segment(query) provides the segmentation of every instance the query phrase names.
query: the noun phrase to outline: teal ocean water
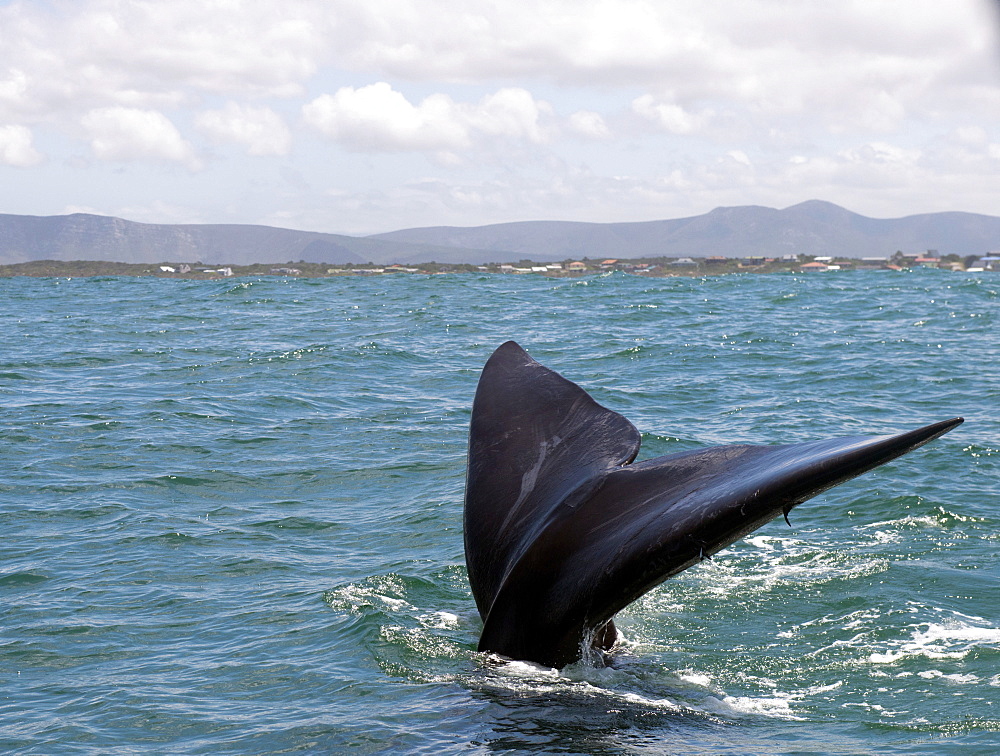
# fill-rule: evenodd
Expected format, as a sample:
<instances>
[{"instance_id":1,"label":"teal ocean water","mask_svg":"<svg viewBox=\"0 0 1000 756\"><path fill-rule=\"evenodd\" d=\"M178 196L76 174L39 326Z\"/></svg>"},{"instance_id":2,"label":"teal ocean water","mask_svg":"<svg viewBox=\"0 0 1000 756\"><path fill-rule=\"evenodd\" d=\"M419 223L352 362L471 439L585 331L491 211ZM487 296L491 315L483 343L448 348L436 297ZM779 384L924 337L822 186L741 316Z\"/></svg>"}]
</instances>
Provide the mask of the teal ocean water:
<instances>
[{"instance_id":1,"label":"teal ocean water","mask_svg":"<svg viewBox=\"0 0 1000 756\"><path fill-rule=\"evenodd\" d=\"M0 752L25 754L460 753L700 754L997 754L1000 739L1000 276L917 271L648 279L617 274L576 280L468 275L195 281L118 278L0 280ZM616 619L627 641L610 668L576 665L557 671L477 654L481 624L466 580L461 524L468 422L478 373L493 348L511 338L633 422L643 435L641 458L725 442L786 443L843 435L892 433L961 414L967 423L921 450L813 499L739 543L654 590Z\"/></svg>"}]
</instances>

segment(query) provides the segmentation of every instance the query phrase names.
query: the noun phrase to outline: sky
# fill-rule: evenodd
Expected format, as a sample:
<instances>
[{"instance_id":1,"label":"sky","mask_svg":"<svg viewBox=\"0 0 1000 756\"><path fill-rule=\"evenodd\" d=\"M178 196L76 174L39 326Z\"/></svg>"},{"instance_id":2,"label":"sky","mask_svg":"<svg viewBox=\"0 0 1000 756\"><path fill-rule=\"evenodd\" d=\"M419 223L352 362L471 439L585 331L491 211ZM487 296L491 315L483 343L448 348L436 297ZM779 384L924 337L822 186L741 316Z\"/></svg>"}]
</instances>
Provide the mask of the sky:
<instances>
[{"instance_id":1,"label":"sky","mask_svg":"<svg viewBox=\"0 0 1000 756\"><path fill-rule=\"evenodd\" d=\"M829 201L880 219L954 209L1000 216L1000 4L991 0L908 1L668 0L340 0L0 0L0 213L51 215L86 212L154 223L254 223L355 235L432 225L469 226L521 220L634 221L687 217L734 204L785 207L813 198Z\"/></svg>"}]
</instances>

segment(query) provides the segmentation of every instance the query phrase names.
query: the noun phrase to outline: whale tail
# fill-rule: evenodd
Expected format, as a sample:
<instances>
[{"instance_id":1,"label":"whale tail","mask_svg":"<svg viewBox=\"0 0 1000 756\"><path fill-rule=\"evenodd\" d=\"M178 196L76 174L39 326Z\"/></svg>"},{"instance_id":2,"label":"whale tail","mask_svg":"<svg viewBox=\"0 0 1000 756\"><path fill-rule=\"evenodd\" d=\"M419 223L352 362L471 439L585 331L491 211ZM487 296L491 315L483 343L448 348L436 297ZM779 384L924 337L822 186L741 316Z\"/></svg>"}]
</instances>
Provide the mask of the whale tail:
<instances>
[{"instance_id":1,"label":"whale tail","mask_svg":"<svg viewBox=\"0 0 1000 756\"><path fill-rule=\"evenodd\" d=\"M942 435L963 422L959 417L895 435L845 438L777 446L726 445L667 455L632 465L640 446L640 434L626 418L599 405L580 387L534 360L511 340L500 346L486 363L474 399L470 429L464 521L466 559L472 591L485 624L478 649L558 668L580 659L584 638L593 638L595 647L609 649L617 635L611 617L655 586L736 541L820 492L890 461Z\"/></svg>"}]
</instances>

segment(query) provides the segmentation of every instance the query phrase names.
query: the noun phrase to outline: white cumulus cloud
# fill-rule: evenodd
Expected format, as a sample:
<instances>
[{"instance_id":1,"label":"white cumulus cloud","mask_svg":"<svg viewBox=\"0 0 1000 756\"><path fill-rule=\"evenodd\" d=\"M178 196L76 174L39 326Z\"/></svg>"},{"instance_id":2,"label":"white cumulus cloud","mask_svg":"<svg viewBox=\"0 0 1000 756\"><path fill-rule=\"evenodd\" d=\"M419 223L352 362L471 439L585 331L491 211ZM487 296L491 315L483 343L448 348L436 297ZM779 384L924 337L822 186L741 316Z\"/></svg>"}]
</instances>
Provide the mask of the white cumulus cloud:
<instances>
[{"instance_id":1,"label":"white cumulus cloud","mask_svg":"<svg viewBox=\"0 0 1000 756\"><path fill-rule=\"evenodd\" d=\"M15 167L29 167L40 163L45 158L32 146L32 134L29 128L20 125L6 125L0 127L0 163Z\"/></svg>"},{"instance_id":2,"label":"white cumulus cloud","mask_svg":"<svg viewBox=\"0 0 1000 756\"><path fill-rule=\"evenodd\" d=\"M507 88L484 97L478 103L458 103L445 94L432 94L415 105L384 81L359 88L343 87L334 94L321 95L303 107L303 115L306 122L321 133L354 149L369 151L436 151L459 152L470 148L477 139L502 138L541 143L547 138L544 120L552 111L546 103L537 101L525 89Z\"/></svg>"},{"instance_id":3,"label":"white cumulus cloud","mask_svg":"<svg viewBox=\"0 0 1000 756\"><path fill-rule=\"evenodd\" d=\"M604 119L599 113L589 110L581 110L573 113L569 116L567 123L571 132L586 138L603 140L612 138L612 133Z\"/></svg>"},{"instance_id":4,"label":"white cumulus cloud","mask_svg":"<svg viewBox=\"0 0 1000 756\"><path fill-rule=\"evenodd\" d=\"M200 163L191 144L184 139L171 121L159 111L116 106L88 111L82 119L82 125L90 134L92 151L99 159L112 161L157 160L182 163L191 170L200 169Z\"/></svg>"},{"instance_id":5,"label":"white cumulus cloud","mask_svg":"<svg viewBox=\"0 0 1000 756\"><path fill-rule=\"evenodd\" d=\"M291 133L286 123L278 114L268 107L247 107L231 101L221 109L202 112L196 119L196 124L199 130L215 142L232 142L244 145L251 156L287 155L291 146Z\"/></svg>"},{"instance_id":6,"label":"white cumulus cloud","mask_svg":"<svg viewBox=\"0 0 1000 756\"><path fill-rule=\"evenodd\" d=\"M472 128L491 136L523 140L535 143L541 143L547 140L546 130L543 120L553 112L547 103L536 101L527 89L508 87L482 98L477 104L463 104L458 107L459 117L466 120Z\"/></svg>"},{"instance_id":7,"label":"white cumulus cloud","mask_svg":"<svg viewBox=\"0 0 1000 756\"><path fill-rule=\"evenodd\" d=\"M457 118L455 103L445 95L431 95L415 106L387 83L380 82L359 88L343 87L334 94L323 94L303 107L303 115L307 123L325 135L356 149L373 151L414 150L461 150L469 145L468 127Z\"/></svg>"},{"instance_id":8,"label":"white cumulus cloud","mask_svg":"<svg viewBox=\"0 0 1000 756\"><path fill-rule=\"evenodd\" d=\"M671 133L679 135L690 134L706 123L711 114L707 113L695 114L686 110L681 106L671 101L656 100L650 93L632 100L631 107L633 112L664 130Z\"/></svg>"},{"instance_id":9,"label":"white cumulus cloud","mask_svg":"<svg viewBox=\"0 0 1000 756\"><path fill-rule=\"evenodd\" d=\"M741 150L731 150L726 153L727 157L739 164L746 167L752 167L752 163L746 153Z\"/></svg>"}]
</instances>

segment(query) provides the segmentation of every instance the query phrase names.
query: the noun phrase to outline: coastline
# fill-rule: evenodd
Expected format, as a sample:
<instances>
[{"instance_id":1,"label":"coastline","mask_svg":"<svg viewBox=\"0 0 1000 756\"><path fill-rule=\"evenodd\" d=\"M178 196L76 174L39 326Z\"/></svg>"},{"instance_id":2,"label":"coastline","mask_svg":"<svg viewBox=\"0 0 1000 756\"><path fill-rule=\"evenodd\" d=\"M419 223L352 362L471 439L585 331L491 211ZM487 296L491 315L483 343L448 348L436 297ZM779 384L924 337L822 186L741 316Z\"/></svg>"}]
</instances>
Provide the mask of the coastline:
<instances>
[{"instance_id":1,"label":"coastline","mask_svg":"<svg viewBox=\"0 0 1000 756\"><path fill-rule=\"evenodd\" d=\"M961 272L1000 271L1000 264L990 257L948 255L941 257L922 257L897 253L891 257L881 258L818 257L802 255L780 258L746 257L671 258L665 257L622 260L567 260L557 263L542 263L522 259L517 264L491 263L483 265L432 262L403 265L348 264L339 266L310 262L262 263L247 265L210 265L194 262L127 263L89 260L73 261L42 260L0 265L0 277L83 277L106 276L148 277L205 280L233 277L262 276L313 278L355 276L462 273L512 275L538 275L560 278L574 278L609 272L618 272L651 277L696 277L737 273L803 273L862 270L886 270L899 271L917 268L930 268Z\"/></svg>"}]
</instances>

